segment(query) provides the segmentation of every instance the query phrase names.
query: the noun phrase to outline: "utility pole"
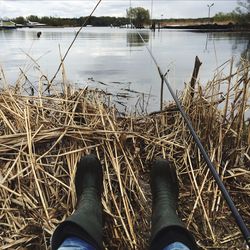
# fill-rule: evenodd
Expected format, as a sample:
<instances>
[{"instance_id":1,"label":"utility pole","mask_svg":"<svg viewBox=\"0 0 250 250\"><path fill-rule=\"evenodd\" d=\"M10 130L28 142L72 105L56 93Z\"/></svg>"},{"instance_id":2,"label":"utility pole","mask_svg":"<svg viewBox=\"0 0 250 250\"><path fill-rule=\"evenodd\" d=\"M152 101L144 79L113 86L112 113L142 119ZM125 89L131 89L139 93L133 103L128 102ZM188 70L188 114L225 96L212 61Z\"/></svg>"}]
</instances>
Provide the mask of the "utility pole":
<instances>
[{"instance_id":1,"label":"utility pole","mask_svg":"<svg viewBox=\"0 0 250 250\"><path fill-rule=\"evenodd\" d=\"M131 14L129 15L130 21L130 28L134 28L132 26ZM131 0L130 1L130 12L131 10Z\"/></svg>"},{"instance_id":2,"label":"utility pole","mask_svg":"<svg viewBox=\"0 0 250 250\"><path fill-rule=\"evenodd\" d=\"M151 0L151 28L152 26L153 22L152 24L153 20L153 0Z\"/></svg>"},{"instance_id":3,"label":"utility pole","mask_svg":"<svg viewBox=\"0 0 250 250\"><path fill-rule=\"evenodd\" d=\"M213 4L207 5L208 9L208 12L209 24L211 20L210 19L211 10L210 10L212 6L213 8L214 4L215 3L211 3Z\"/></svg>"}]
</instances>

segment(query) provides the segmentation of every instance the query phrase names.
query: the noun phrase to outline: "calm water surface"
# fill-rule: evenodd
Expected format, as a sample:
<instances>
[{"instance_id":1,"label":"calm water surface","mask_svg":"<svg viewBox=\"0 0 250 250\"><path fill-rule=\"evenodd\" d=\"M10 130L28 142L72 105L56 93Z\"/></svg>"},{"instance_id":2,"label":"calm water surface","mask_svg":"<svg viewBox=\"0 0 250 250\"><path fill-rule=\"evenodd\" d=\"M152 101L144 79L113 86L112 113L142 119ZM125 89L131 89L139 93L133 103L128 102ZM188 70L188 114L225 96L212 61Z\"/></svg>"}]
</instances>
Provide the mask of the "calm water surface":
<instances>
[{"instance_id":1,"label":"calm water surface","mask_svg":"<svg viewBox=\"0 0 250 250\"><path fill-rule=\"evenodd\" d=\"M71 50L65 62L65 67L68 80L78 87L89 86L100 87L113 93L130 93L127 89L151 94L148 111L159 110L160 79L157 70L144 45L136 32L132 30L113 28L100 28L92 27L83 29ZM196 54L203 63L201 68L199 77L201 82L205 82L213 77L217 67L234 56L236 62L249 48L250 33L205 33L171 30L165 30L153 32L141 29L141 33L149 48L151 48L157 60L163 71L169 70L168 78L175 90L182 90L185 82L189 82L192 72ZM37 84L41 72L51 79L60 63L59 47L64 54L78 29L74 28L40 28L38 29L21 29L6 31L0 31L0 63L4 70L8 83L14 84L22 69L32 83ZM136 102L136 98L131 98L127 101L131 106ZM165 90L165 100L171 99L169 93ZM42 31L42 35L39 40L36 35L38 31ZM61 81L63 75L59 74L55 82ZM228 73L229 67L225 67L224 73ZM133 93L134 97L142 95ZM145 94L144 99L148 99Z\"/></svg>"}]
</instances>

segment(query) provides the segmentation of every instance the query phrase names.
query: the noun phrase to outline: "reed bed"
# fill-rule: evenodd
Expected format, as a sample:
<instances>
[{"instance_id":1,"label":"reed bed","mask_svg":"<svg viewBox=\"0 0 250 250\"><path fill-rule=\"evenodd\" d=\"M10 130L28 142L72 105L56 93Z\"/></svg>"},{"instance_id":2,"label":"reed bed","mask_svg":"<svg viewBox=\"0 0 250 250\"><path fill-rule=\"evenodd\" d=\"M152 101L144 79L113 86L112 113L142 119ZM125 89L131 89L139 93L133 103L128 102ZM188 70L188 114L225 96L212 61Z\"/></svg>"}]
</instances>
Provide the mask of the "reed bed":
<instances>
[{"instance_id":1,"label":"reed bed","mask_svg":"<svg viewBox=\"0 0 250 250\"><path fill-rule=\"evenodd\" d=\"M147 249L150 236L151 197L149 183L150 162L157 157L168 158L177 169L180 187L179 213L184 222L194 235L197 242L201 249L246 249L242 236L223 198L174 103L166 103L163 111L145 115L133 114L121 114L113 104L112 97L103 91L84 89L75 90L68 85L61 92L51 87L49 95L44 93L45 86L39 84L37 94L25 95L20 87L6 87L0 91L0 232L1 249L49 249L51 235L56 226L74 211L76 200L74 185L74 177L77 163L81 156L91 153L97 154L101 160L104 172L104 189L102 200L105 221L104 230L104 245L106 249ZM189 85L179 96L198 134L242 216L250 227L250 156L249 152L250 138L250 125L246 118L246 112L249 108L249 64L243 61L241 65L234 73L232 66L228 76L224 76L220 69L207 86L197 85L192 96Z\"/></svg>"}]
</instances>

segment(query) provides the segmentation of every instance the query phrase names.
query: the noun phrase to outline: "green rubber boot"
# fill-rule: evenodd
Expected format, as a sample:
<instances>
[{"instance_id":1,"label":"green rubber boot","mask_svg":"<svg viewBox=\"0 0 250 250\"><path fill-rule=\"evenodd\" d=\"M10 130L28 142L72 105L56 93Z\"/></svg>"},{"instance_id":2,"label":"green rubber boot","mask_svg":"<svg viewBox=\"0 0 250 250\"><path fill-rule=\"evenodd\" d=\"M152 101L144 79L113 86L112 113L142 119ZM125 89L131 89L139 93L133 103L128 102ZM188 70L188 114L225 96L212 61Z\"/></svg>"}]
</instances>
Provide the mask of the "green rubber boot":
<instances>
[{"instance_id":1,"label":"green rubber boot","mask_svg":"<svg viewBox=\"0 0 250 250\"><path fill-rule=\"evenodd\" d=\"M179 193L178 181L175 169L171 166L167 160L159 159L154 162L152 166L151 175L151 190L153 199L152 210L152 219L151 238L151 242L150 249L157 249L161 250L168 245L174 242L180 242L187 246L192 250L197 248L196 244L193 237L189 231L185 228L182 222L176 213Z\"/></svg>"},{"instance_id":2,"label":"green rubber boot","mask_svg":"<svg viewBox=\"0 0 250 250\"><path fill-rule=\"evenodd\" d=\"M74 236L79 238L85 241L97 249L102 249L102 211L101 196L103 187L102 186L102 181L103 177L102 168L100 163L96 156L92 155L84 156L78 163L75 179L75 183L77 198L77 207L74 213L68 218L58 226L53 234L51 242L52 250L58 249L58 248L68 236Z\"/></svg>"}]
</instances>

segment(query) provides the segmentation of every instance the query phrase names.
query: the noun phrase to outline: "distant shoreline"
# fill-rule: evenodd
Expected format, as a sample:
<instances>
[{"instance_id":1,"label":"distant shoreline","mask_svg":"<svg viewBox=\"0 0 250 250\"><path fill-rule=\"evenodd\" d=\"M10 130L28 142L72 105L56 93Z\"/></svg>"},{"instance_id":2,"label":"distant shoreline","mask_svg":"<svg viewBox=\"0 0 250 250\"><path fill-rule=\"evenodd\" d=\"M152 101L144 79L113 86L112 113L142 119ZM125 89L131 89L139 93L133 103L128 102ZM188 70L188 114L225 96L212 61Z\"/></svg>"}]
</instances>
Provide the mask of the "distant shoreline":
<instances>
[{"instance_id":1,"label":"distant shoreline","mask_svg":"<svg viewBox=\"0 0 250 250\"><path fill-rule=\"evenodd\" d=\"M250 25L243 25L228 23L230 24L178 24L178 23L170 25L170 24L166 25L166 23L164 23L160 26L156 26L155 30L167 30L165 29L174 30L187 30L201 32L250 32ZM26 26L17 26L10 29L17 29L28 28L32 29L57 28L76 28L80 26L63 26L65 25L59 26L45 25L43 26L32 26L34 27ZM109 27L111 26L91 26L87 28L105 27ZM9 28L6 28L0 27L0 30L9 30ZM110 27L117 29L121 28L123 27ZM142 29L150 29L150 27L146 27Z\"/></svg>"},{"instance_id":2,"label":"distant shoreline","mask_svg":"<svg viewBox=\"0 0 250 250\"><path fill-rule=\"evenodd\" d=\"M244 25L226 24L196 24L194 25L167 25L160 28L163 29L177 29L184 30L182 29L188 30L186 29L191 30L203 32L211 31L214 32L227 32L225 31L232 32L250 32L250 25Z\"/></svg>"}]
</instances>

